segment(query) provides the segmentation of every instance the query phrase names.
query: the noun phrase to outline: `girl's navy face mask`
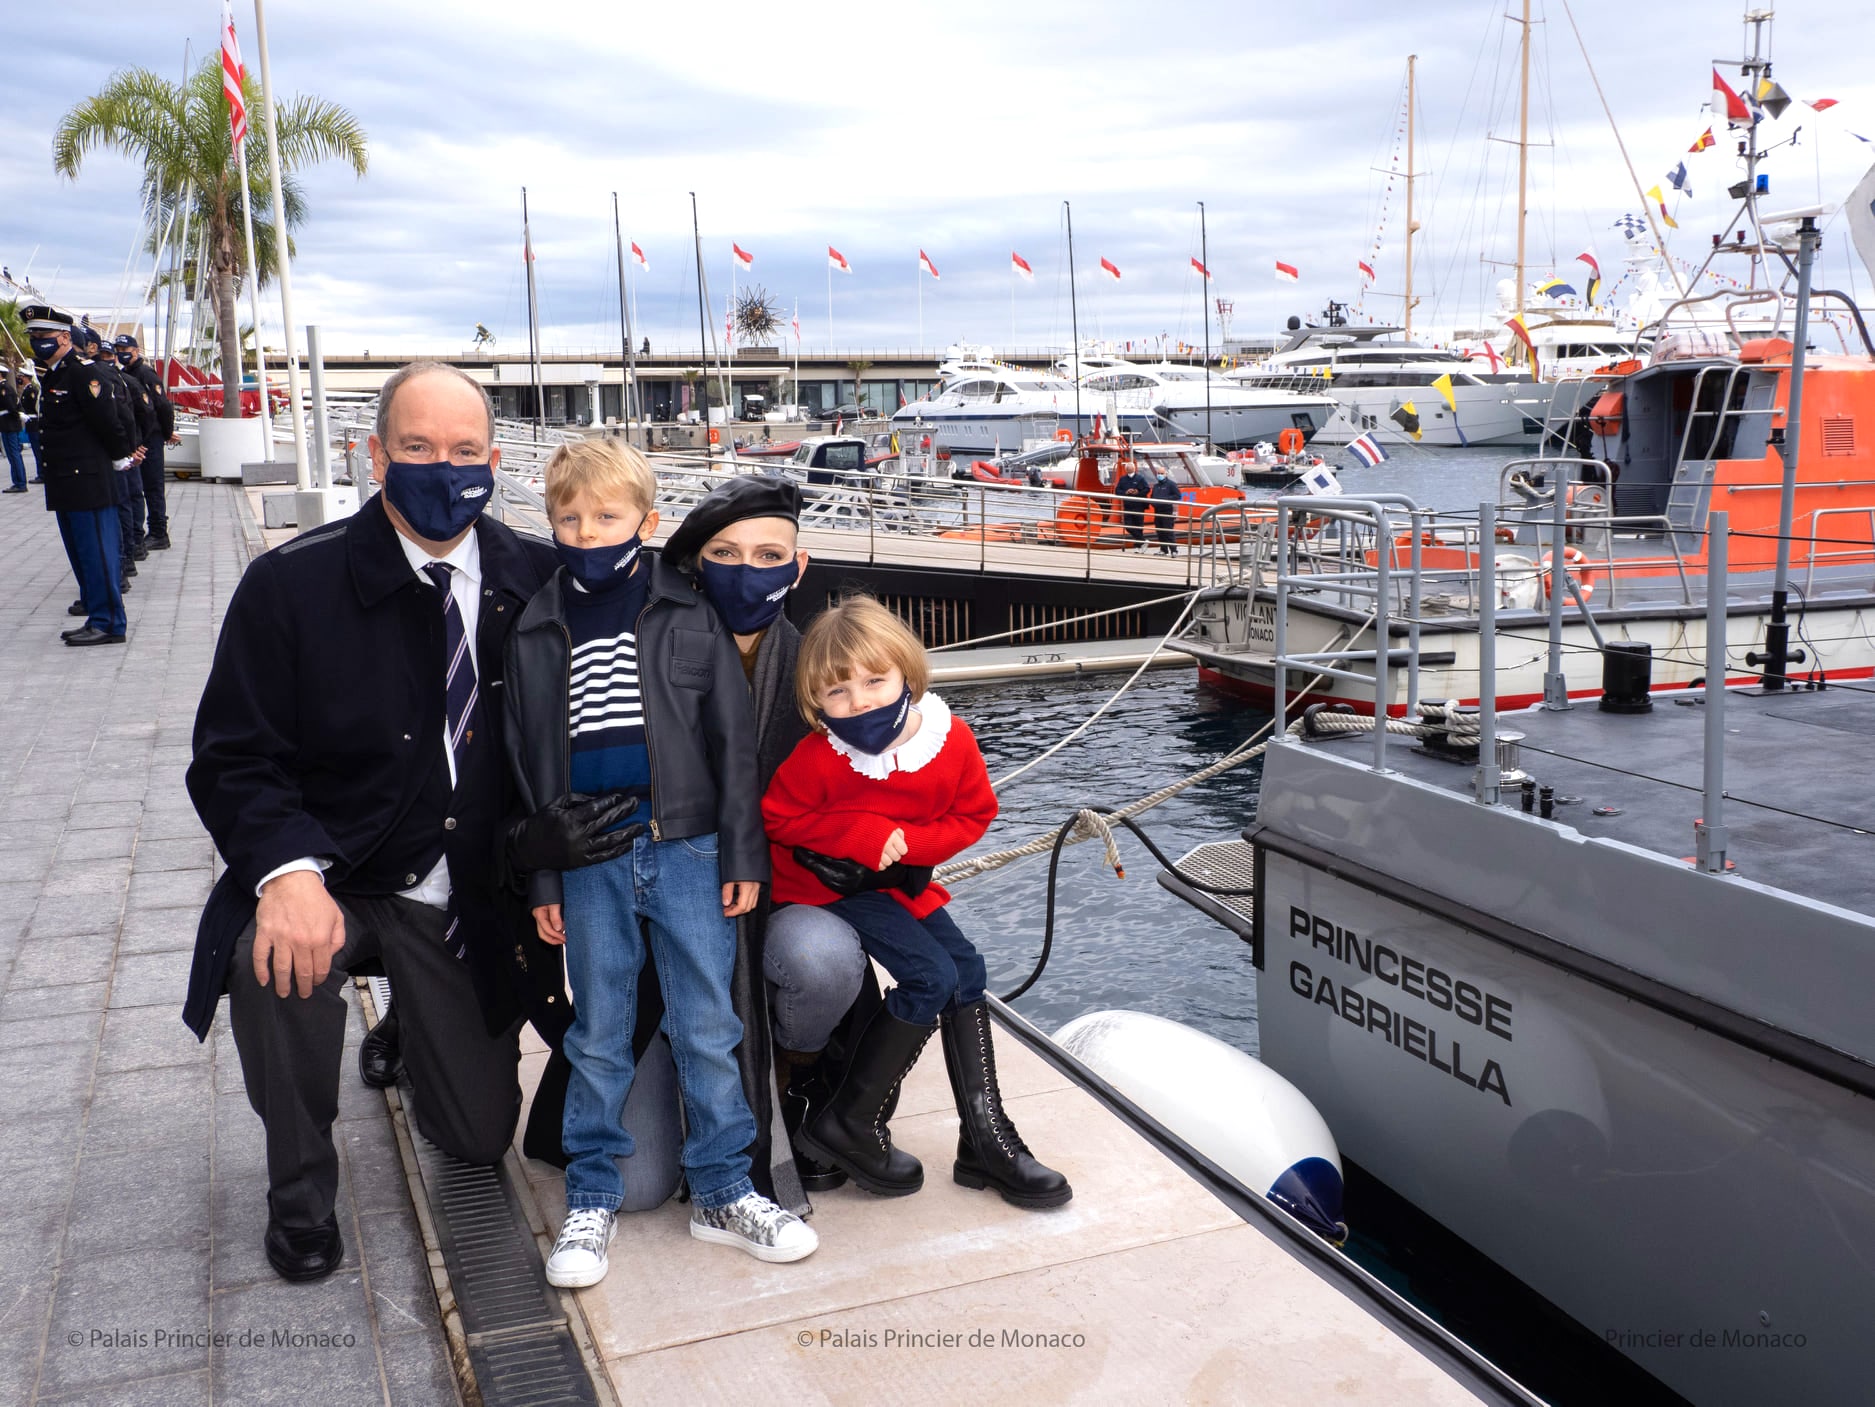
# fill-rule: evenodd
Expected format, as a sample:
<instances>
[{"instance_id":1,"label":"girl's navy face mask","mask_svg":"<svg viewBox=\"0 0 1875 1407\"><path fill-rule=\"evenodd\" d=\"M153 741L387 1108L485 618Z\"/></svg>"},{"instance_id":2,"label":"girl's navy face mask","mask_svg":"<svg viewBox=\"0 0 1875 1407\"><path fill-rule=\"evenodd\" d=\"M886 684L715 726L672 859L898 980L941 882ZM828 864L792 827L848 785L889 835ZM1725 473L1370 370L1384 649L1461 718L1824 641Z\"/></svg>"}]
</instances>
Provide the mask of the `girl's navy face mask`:
<instances>
[{"instance_id":1,"label":"girl's navy face mask","mask_svg":"<svg viewBox=\"0 0 1875 1407\"><path fill-rule=\"evenodd\" d=\"M740 635L754 634L764 629L780 615L798 576L798 568L794 560L772 567L708 562L698 562L699 574L704 591L731 632Z\"/></svg>"},{"instance_id":2,"label":"girl's navy face mask","mask_svg":"<svg viewBox=\"0 0 1875 1407\"><path fill-rule=\"evenodd\" d=\"M418 536L430 542L448 542L466 532L485 509L492 496L494 481L491 464L459 465L448 463L420 464L392 461L387 467L383 490L388 500Z\"/></svg>"},{"instance_id":3,"label":"girl's navy face mask","mask_svg":"<svg viewBox=\"0 0 1875 1407\"><path fill-rule=\"evenodd\" d=\"M910 686L906 685L895 702L848 717L833 717L822 711L819 717L829 731L860 752L876 756L887 750L904 727L913 701Z\"/></svg>"}]
</instances>

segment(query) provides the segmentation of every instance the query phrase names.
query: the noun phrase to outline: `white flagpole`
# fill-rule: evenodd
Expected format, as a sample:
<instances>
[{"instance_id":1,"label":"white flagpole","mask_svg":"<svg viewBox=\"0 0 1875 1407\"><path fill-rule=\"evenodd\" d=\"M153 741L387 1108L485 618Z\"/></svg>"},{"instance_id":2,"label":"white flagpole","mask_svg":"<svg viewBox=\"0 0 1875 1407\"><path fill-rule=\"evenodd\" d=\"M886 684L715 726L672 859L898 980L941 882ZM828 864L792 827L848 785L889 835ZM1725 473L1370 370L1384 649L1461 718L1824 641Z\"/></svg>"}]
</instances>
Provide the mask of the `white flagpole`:
<instances>
[{"instance_id":1,"label":"white flagpole","mask_svg":"<svg viewBox=\"0 0 1875 1407\"><path fill-rule=\"evenodd\" d=\"M924 345L923 335L922 303L922 282L923 272L922 256L919 263L915 270L915 278L918 306L918 346L921 350Z\"/></svg>"},{"instance_id":2,"label":"white flagpole","mask_svg":"<svg viewBox=\"0 0 1875 1407\"><path fill-rule=\"evenodd\" d=\"M831 276L832 264L831 257L829 257L827 267L827 297L829 337L828 348L830 354L833 349L833 324L832 281Z\"/></svg>"},{"instance_id":3,"label":"white flagpole","mask_svg":"<svg viewBox=\"0 0 1875 1407\"><path fill-rule=\"evenodd\" d=\"M251 189L245 155L246 139L244 135L236 147L237 164L242 176L242 200L249 281L250 309L255 343L257 378L259 389L260 416L263 426L263 458L269 462L274 458L270 408L268 398L262 333L258 299L258 268L255 250L251 205ZM237 375L237 387L241 381ZM239 344L237 327L237 350Z\"/></svg>"},{"instance_id":4,"label":"white flagpole","mask_svg":"<svg viewBox=\"0 0 1875 1407\"><path fill-rule=\"evenodd\" d=\"M293 432L298 486L303 491L311 488L305 429L300 413L300 371L295 343L288 233L284 209L277 132L277 118L273 101L264 14L264 0L255 0L256 38L260 60L273 215L277 240L276 258L283 316L283 334L289 381L289 416Z\"/></svg>"}]
</instances>

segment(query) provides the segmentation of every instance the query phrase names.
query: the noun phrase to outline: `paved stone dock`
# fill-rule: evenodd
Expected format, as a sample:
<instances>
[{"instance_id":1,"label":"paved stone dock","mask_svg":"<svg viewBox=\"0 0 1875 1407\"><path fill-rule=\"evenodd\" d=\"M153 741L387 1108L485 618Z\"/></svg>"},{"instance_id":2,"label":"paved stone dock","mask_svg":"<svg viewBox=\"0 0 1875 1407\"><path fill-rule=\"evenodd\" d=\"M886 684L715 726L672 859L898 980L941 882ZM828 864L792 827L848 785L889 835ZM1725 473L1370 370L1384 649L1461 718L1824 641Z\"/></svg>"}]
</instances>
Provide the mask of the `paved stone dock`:
<instances>
[{"instance_id":1,"label":"paved stone dock","mask_svg":"<svg viewBox=\"0 0 1875 1407\"><path fill-rule=\"evenodd\" d=\"M182 482L169 487L174 549L144 562L128 598L129 644L73 651L59 641L76 588L40 492L0 499L0 1070L0 1404L455 1404L459 1401L425 1251L385 1099L356 1080L355 1047L363 1028L354 993L337 1135L343 1166L338 1212L347 1252L340 1272L313 1286L281 1283L263 1258L265 1179L261 1123L247 1103L224 1008L208 1041L199 1045L179 1019L197 916L218 863L183 790L193 717L225 604L260 539L240 488Z\"/></svg>"}]
</instances>

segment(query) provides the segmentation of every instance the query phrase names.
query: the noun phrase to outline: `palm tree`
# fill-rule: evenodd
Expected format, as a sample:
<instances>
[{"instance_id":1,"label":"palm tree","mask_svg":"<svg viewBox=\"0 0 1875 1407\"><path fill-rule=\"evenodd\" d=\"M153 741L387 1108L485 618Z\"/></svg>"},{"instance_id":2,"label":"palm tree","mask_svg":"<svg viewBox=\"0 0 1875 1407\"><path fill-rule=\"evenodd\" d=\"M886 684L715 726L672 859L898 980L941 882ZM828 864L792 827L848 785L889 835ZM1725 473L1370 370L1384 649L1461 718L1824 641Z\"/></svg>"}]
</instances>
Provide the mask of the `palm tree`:
<instances>
[{"instance_id":1,"label":"palm tree","mask_svg":"<svg viewBox=\"0 0 1875 1407\"><path fill-rule=\"evenodd\" d=\"M218 56L204 63L185 83L177 84L141 67L116 73L101 91L68 112L54 132L54 171L75 179L86 156L95 150L114 150L142 164L141 197L147 219L161 225L185 198L193 204L192 225L206 229L216 325L220 330L224 417L240 417L241 359L236 304L242 280L249 275L243 233L242 201L253 201L255 254L262 285L278 270L278 234L271 220L266 146L258 127L262 110L258 85L250 78L244 83L248 110L256 119L246 146L245 172L238 167ZM361 178L367 169L367 137L355 118L342 106L309 96L296 96L277 105L278 141L289 254L291 229L303 223L307 211L295 170L322 160L344 159Z\"/></svg>"},{"instance_id":2,"label":"palm tree","mask_svg":"<svg viewBox=\"0 0 1875 1407\"><path fill-rule=\"evenodd\" d=\"M19 315L19 299L0 299L0 361L9 373L18 374L28 356L29 336Z\"/></svg>"}]
</instances>

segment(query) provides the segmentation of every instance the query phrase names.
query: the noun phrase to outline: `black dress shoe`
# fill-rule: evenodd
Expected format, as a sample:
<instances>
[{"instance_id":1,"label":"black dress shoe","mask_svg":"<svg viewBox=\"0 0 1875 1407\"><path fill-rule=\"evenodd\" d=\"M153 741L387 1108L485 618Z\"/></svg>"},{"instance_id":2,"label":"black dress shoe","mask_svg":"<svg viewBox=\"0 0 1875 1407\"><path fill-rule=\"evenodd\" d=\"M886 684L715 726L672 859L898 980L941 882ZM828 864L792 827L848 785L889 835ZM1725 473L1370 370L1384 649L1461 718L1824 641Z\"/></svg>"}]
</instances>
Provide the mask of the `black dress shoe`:
<instances>
[{"instance_id":1,"label":"black dress shoe","mask_svg":"<svg viewBox=\"0 0 1875 1407\"><path fill-rule=\"evenodd\" d=\"M69 640L74 636L89 628L90 626L86 625L72 628L59 633L62 640Z\"/></svg>"},{"instance_id":2,"label":"black dress shoe","mask_svg":"<svg viewBox=\"0 0 1875 1407\"><path fill-rule=\"evenodd\" d=\"M123 575L127 577L135 577L138 573L135 563L134 552L128 555L130 559L123 563Z\"/></svg>"},{"instance_id":3,"label":"black dress shoe","mask_svg":"<svg viewBox=\"0 0 1875 1407\"><path fill-rule=\"evenodd\" d=\"M130 556L133 562L139 562L147 559L148 555L148 548L141 544L139 544L132 549Z\"/></svg>"},{"instance_id":4,"label":"black dress shoe","mask_svg":"<svg viewBox=\"0 0 1875 1407\"><path fill-rule=\"evenodd\" d=\"M25 493L29 491L25 485L14 485L1 490L0 493L15 494Z\"/></svg>"},{"instance_id":5,"label":"black dress shoe","mask_svg":"<svg viewBox=\"0 0 1875 1407\"><path fill-rule=\"evenodd\" d=\"M89 613L82 600L75 600L68 608L68 615L72 616L81 617L87 616Z\"/></svg>"},{"instance_id":6,"label":"black dress shoe","mask_svg":"<svg viewBox=\"0 0 1875 1407\"><path fill-rule=\"evenodd\" d=\"M169 536L165 533L153 533L146 539L146 546L153 551L169 550L172 546Z\"/></svg>"},{"instance_id":7,"label":"black dress shoe","mask_svg":"<svg viewBox=\"0 0 1875 1407\"><path fill-rule=\"evenodd\" d=\"M29 480L29 484L34 484L43 485L46 481L43 476L36 475Z\"/></svg>"},{"instance_id":8,"label":"black dress shoe","mask_svg":"<svg viewBox=\"0 0 1875 1407\"><path fill-rule=\"evenodd\" d=\"M123 634L103 632L88 625L75 632L61 636L67 646L87 646L125 643L127 637Z\"/></svg>"},{"instance_id":9,"label":"black dress shoe","mask_svg":"<svg viewBox=\"0 0 1875 1407\"><path fill-rule=\"evenodd\" d=\"M366 1085L376 1088L388 1088L395 1085L402 1065L399 1044L397 1019L394 1007L366 1034L360 1045L358 1060L360 1077Z\"/></svg>"},{"instance_id":10,"label":"black dress shoe","mask_svg":"<svg viewBox=\"0 0 1875 1407\"><path fill-rule=\"evenodd\" d=\"M296 1283L322 1279L339 1267L343 1258L343 1246L335 1215L329 1215L322 1224L309 1228L288 1227L270 1217L264 1240L265 1251L270 1264L282 1279Z\"/></svg>"}]
</instances>

